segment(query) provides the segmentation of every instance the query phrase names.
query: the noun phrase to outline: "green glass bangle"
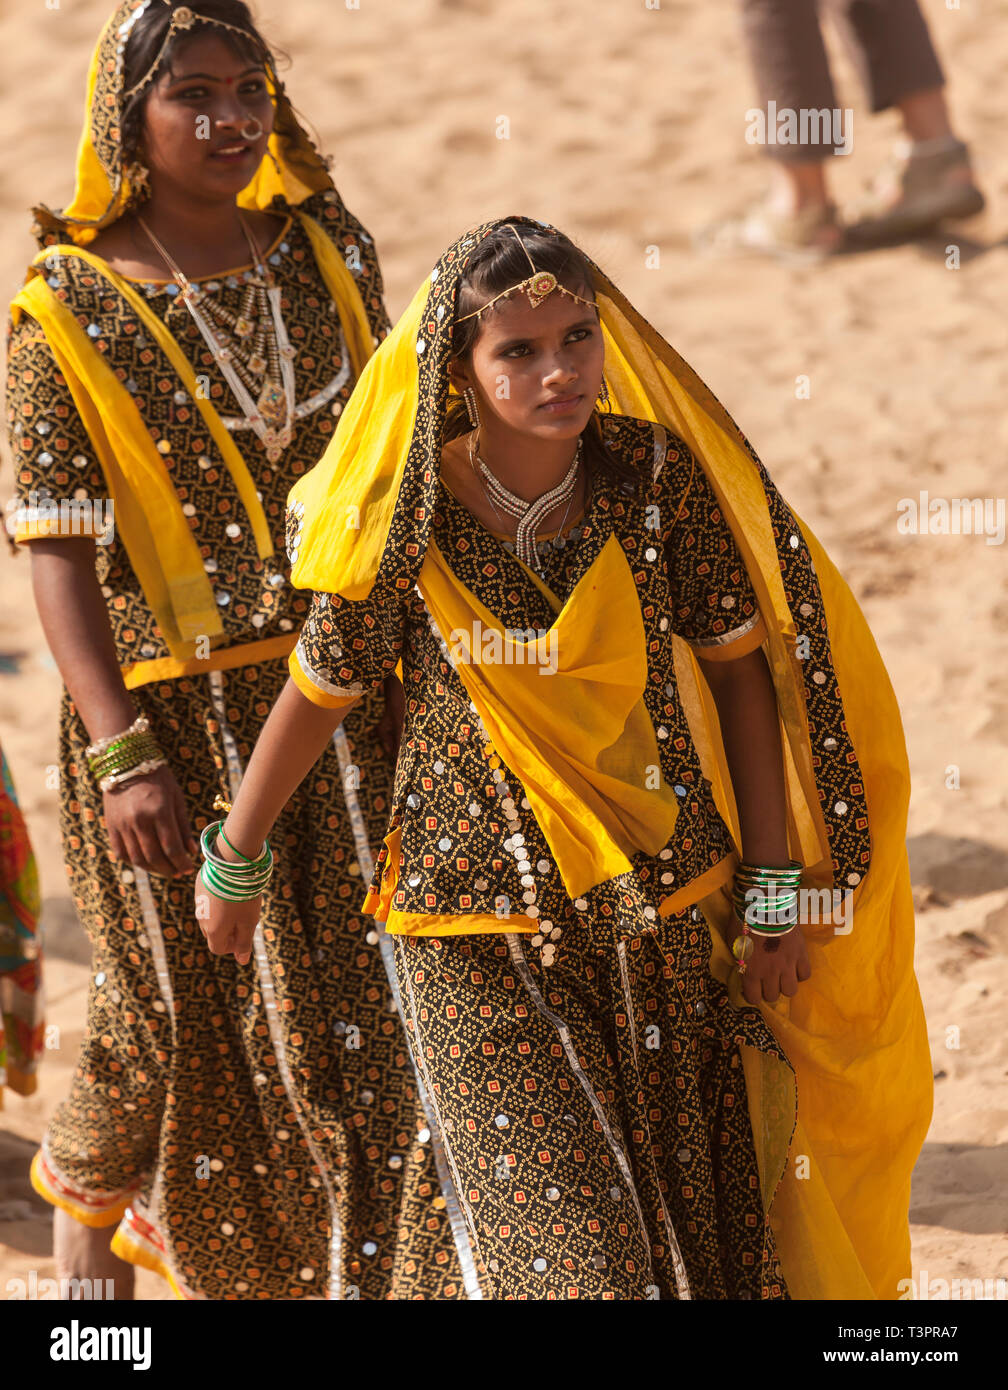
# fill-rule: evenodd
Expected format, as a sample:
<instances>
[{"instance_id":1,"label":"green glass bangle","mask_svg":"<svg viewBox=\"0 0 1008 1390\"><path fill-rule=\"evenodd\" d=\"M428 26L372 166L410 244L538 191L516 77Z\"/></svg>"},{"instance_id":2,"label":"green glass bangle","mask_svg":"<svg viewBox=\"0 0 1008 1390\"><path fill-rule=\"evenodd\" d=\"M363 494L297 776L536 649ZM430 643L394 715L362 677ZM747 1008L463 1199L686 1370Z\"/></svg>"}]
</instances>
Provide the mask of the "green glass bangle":
<instances>
[{"instance_id":1,"label":"green glass bangle","mask_svg":"<svg viewBox=\"0 0 1008 1390\"><path fill-rule=\"evenodd\" d=\"M262 895L262 889L257 889L253 891L240 892L230 890L220 884L207 872L206 865L203 865L203 880L204 884L211 895L225 901L238 902L250 901Z\"/></svg>"},{"instance_id":2,"label":"green glass bangle","mask_svg":"<svg viewBox=\"0 0 1008 1390\"><path fill-rule=\"evenodd\" d=\"M780 878L789 877L800 878L804 866L797 861L790 861L789 865L776 867L755 865L740 860L736 870L736 877L763 878Z\"/></svg>"},{"instance_id":3,"label":"green glass bangle","mask_svg":"<svg viewBox=\"0 0 1008 1390\"><path fill-rule=\"evenodd\" d=\"M237 855L248 864L252 864L256 862L253 858L244 855L233 846L224 831L223 824L221 820L220 827L217 832L218 836L232 852Z\"/></svg>"},{"instance_id":4,"label":"green glass bangle","mask_svg":"<svg viewBox=\"0 0 1008 1390\"><path fill-rule=\"evenodd\" d=\"M749 922L742 918L736 918L747 930L755 934L769 937L786 935L800 925L797 920L778 926L773 926L760 922Z\"/></svg>"},{"instance_id":5,"label":"green glass bangle","mask_svg":"<svg viewBox=\"0 0 1008 1390\"><path fill-rule=\"evenodd\" d=\"M157 747L157 742L153 737L145 735L140 737L135 741L121 748L114 749L90 759L89 764L92 768L123 760L135 755L138 750L145 750Z\"/></svg>"},{"instance_id":6,"label":"green glass bangle","mask_svg":"<svg viewBox=\"0 0 1008 1390\"><path fill-rule=\"evenodd\" d=\"M126 746L107 751L88 761L92 774L96 777L107 775L111 772L124 770L152 756L159 756L161 751L156 739L149 735L139 735Z\"/></svg>"},{"instance_id":7,"label":"green glass bangle","mask_svg":"<svg viewBox=\"0 0 1008 1390\"><path fill-rule=\"evenodd\" d=\"M778 892L771 896L760 889L749 888L743 891L740 887L735 887L732 891L733 897L761 907L772 909L791 905L798 901L799 894L797 890ZM759 896L752 896L755 892Z\"/></svg>"},{"instance_id":8,"label":"green glass bangle","mask_svg":"<svg viewBox=\"0 0 1008 1390\"><path fill-rule=\"evenodd\" d=\"M87 755L92 759L98 759L106 757L120 749L130 746L138 742L155 740L155 736L149 729L119 736L98 753Z\"/></svg>"},{"instance_id":9,"label":"green glass bangle","mask_svg":"<svg viewBox=\"0 0 1008 1390\"><path fill-rule=\"evenodd\" d=\"M273 865L271 860L257 874L230 875L221 872L217 866L207 859L202 866L204 881L217 895L238 901L259 896L272 877Z\"/></svg>"},{"instance_id":10,"label":"green glass bangle","mask_svg":"<svg viewBox=\"0 0 1008 1390\"><path fill-rule=\"evenodd\" d=\"M796 888L777 888L771 889L769 885L746 885L734 884L732 891L741 896L745 896L749 894L759 894L761 900L773 901L779 898L785 900L796 900L800 891Z\"/></svg>"},{"instance_id":11,"label":"green glass bangle","mask_svg":"<svg viewBox=\"0 0 1008 1390\"><path fill-rule=\"evenodd\" d=\"M737 915L746 922L766 922L772 926L782 921L798 921L798 902L783 904L778 908L770 908L762 904L748 902L733 895L732 902Z\"/></svg>"},{"instance_id":12,"label":"green glass bangle","mask_svg":"<svg viewBox=\"0 0 1008 1390\"><path fill-rule=\"evenodd\" d=\"M235 865L226 867L217 862L210 860L206 860L217 879L232 886L241 887L247 884L253 884L268 879L273 869L273 860L271 858L254 867L243 865Z\"/></svg>"},{"instance_id":13,"label":"green glass bangle","mask_svg":"<svg viewBox=\"0 0 1008 1390\"><path fill-rule=\"evenodd\" d=\"M796 917L798 912L797 903L785 904L777 908L768 908L758 904L749 903L733 898L733 904L739 915L749 920L768 920L772 922L781 920L788 917Z\"/></svg>"},{"instance_id":14,"label":"green glass bangle","mask_svg":"<svg viewBox=\"0 0 1008 1390\"><path fill-rule=\"evenodd\" d=\"M267 839L259 856L253 860L245 859L245 864L237 865L224 859L213 851L211 838L221 833L223 822L215 822L207 825L201 833L200 842L204 857L216 866L221 867L227 872L247 873L258 868L267 863L272 865L273 855ZM233 853L241 853L234 849Z\"/></svg>"},{"instance_id":15,"label":"green glass bangle","mask_svg":"<svg viewBox=\"0 0 1008 1390\"><path fill-rule=\"evenodd\" d=\"M209 876L220 886L236 892L250 891L264 886L272 876L272 865L266 868L258 874L241 879L234 878L220 872L214 865L207 861L204 866Z\"/></svg>"}]
</instances>

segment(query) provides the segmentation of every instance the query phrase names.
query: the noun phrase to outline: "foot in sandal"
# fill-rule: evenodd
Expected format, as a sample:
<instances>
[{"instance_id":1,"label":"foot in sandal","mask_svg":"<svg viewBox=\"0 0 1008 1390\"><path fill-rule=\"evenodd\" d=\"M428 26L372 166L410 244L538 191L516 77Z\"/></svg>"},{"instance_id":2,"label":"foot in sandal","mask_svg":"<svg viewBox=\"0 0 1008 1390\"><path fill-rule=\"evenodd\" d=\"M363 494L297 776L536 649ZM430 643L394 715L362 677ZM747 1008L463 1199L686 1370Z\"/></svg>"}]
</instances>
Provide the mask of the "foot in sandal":
<instances>
[{"instance_id":1,"label":"foot in sandal","mask_svg":"<svg viewBox=\"0 0 1008 1390\"><path fill-rule=\"evenodd\" d=\"M926 232L945 219L970 217L982 211L985 205L984 197L974 180L967 146L952 135L914 145L904 139L898 144L891 159L876 176L866 193L847 210L848 239L852 246L867 246L904 240Z\"/></svg>"},{"instance_id":2,"label":"foot in sandal","mask_svg":"<svg viewBox=\"0 0 1008 1390\"><path fill-rule=\"evenodd\" d=\"M771 195L750 209L719 220L697 231L693 238L695 250L706 255L757 254L795 263L814 263L840 250L845 238L833 202L809 203L795 210L782 209Z\"/></svg>"}]
</instances>

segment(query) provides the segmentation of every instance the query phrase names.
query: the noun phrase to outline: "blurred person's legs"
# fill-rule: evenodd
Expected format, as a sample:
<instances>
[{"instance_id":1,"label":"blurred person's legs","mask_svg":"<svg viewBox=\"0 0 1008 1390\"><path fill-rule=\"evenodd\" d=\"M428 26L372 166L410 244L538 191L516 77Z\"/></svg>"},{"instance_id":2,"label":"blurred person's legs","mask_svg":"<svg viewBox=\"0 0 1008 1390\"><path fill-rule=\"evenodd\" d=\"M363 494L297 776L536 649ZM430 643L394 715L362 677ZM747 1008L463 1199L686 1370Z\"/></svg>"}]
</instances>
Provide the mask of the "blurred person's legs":
<instances>
[{"instance_id":1,"label":"blurred person's legs","mask_svg":"<svg viewBox=\"0 0 1008 1390\"><path fill-rule=\"evenodd\" d=\"M983 199L973 182L967 148L952 132L943 92L944 76L917 0L771 0L741 0L742 27L756 81L759 108L769 124L775 113L791 113L799 138L778 138L768 128L764 148L771 161L771 190L765 202L752 212L712 230L710 242L782 252L790 250L821 254L838 248L844 237L827 184L828 160L848 146L852 135L845 113L839 110L820 25L821 13L830 13L851 55L873 113L896 106L901 112L906 138L860 205L856 230L869 239L913 234L948 216L968 216L982 209ZM816 112L824 119L808 120Z\"/></svg>"},{"instance_id":2,"label":"blurred person's legs","mask_svg":"<svg viewBox=\"0 0 1008 1390\"><path fill-rule=\"evenodd\" d=\"M821 0L823 10L832 16L859 75L873 114L893 107L900 111L904 133L890 161L873 181L869 192L852 211L856 240L908 236L927 229L946 217L972 216L982 210L985 200L974 182L967 146L954 135L943 91L945 77L917 0Z\"/></svg>"}]
</instances>

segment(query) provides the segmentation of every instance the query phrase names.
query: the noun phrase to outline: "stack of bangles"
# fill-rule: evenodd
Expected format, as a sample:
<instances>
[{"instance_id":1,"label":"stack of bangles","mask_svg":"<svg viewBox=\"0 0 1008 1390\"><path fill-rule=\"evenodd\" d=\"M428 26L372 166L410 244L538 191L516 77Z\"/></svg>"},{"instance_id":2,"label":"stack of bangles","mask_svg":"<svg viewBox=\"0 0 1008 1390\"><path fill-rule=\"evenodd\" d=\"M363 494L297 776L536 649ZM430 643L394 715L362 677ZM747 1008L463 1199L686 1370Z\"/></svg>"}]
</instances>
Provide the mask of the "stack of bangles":
<instances>
[{"instance_id":1,"label":"stack of bangles","mask_svg":"<svg viewBox=\"0 0 1008 1390\"><path fill-rule=\"evenodd\" d=\"M90 769L103 792L166 765L166 761L145 717L140 716L129 729L98 741L85 749Z\"/></svg>"},{"instance_id":2,"label":"stack of bangles","mask_svg":"<svg viewBox=\"0 0 1008 1390\"><path fill-rule=\"evenodd\" d=\"M742 932L732 943L732 951L740 974L744 974L754 949L752 937L779 938L794 930L798 924L798 896L803 866L792 860L788 867L764 867L741 862L735 873L731 897L735 912L742 924Z\"/></svg>"},{"instance_id":3,"label":"stack of bangles","mask_svg":"<svg viewBox=\"0 0 1008 1390\"><path fill-rule=\"evenodd\" d=\"M201 872L203 881L209 892L217 898L234 902L246 901L260 897L273 873L273 856L268 840L264 842L263 848L258 857L251 859L233 847L224 833L222 821L209 824L201 833L200 842L204 858ZM243 862L237 863L221 858L213 848L217 836Z\"/></svg>"}]
</instances>

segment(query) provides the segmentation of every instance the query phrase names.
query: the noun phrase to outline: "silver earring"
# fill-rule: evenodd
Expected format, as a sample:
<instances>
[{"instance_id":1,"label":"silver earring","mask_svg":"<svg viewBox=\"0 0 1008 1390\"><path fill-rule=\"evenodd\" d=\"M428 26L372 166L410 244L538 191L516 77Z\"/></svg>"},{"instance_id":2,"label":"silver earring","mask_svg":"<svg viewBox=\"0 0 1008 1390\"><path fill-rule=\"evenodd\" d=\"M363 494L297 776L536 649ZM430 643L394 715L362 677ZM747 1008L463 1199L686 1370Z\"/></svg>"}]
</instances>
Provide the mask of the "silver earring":
<instances>
[{"instance_id":1,"label":"silver earring","mask_svg":"<svg viewBox=\"0 0 1008 1390\"><path fill-rule=\"evenodd\" d=\"M611 409L610 398L607 384L603 375L598 398L600 401L604 410L608 411Z\"/></svg>"},{"instance_id":2,"label":"silver earring","mask_svg":"<svg viewBox=\"0 0 1008 1390\"><path fill-rule=\"evenodd\" d=\"M468 387L463 390L463 397L465 401L469 421L474 429L479 428L480 422L476 395L473 388Z\"/></svg>"}]
</instances>

